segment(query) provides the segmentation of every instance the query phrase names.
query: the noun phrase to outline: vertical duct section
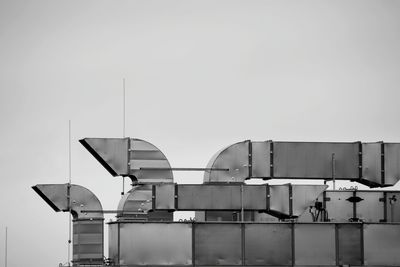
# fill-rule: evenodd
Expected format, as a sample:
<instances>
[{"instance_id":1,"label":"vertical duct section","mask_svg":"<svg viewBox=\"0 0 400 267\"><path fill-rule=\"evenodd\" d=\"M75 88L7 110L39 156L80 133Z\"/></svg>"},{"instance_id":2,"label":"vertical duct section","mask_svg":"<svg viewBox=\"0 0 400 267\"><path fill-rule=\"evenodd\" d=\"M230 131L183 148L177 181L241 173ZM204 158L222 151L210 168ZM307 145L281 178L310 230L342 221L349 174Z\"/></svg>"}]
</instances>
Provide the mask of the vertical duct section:
<instances>
[{"instance_id":1,"label":"vertical duct section","mask_svg":"<svg viewBox=\"0 0 400 267\"><path fill-rule=\"evenodd\" d=\"M57 212L61 211L66 212L70 211L73 216L73 266L88 265L102 265L104 253L103 242L104 238L103 227L104 220L103 211L101 204L97 197L89 190L82 186L71 184L39 184L32 187L35 192L48 204Z\"/></svg>"}]
</instances>

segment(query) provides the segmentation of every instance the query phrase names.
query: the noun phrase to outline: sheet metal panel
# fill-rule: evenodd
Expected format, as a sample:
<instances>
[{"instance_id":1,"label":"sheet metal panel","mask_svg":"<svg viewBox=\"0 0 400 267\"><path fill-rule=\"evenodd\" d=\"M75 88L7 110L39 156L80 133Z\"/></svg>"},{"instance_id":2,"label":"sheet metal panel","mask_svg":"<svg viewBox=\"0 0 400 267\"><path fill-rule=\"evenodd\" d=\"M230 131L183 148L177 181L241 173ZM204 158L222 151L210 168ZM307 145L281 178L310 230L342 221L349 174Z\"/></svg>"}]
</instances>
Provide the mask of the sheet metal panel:
<instances>
[{"instance_id":1,"label":"sheet metal panel","mask_svg":"<svg viewBox=\"0 0 400 267\"><path fill-rule=\"evenodd\" d=\"M384 219L384 202L380 199L384 200L384 196L383 192L379 192L369 191L368 192L362 191L356 191L356 196L362 198L362 201L356 203L356 217L360 219L364 222L379 222Z\"/></svg>"},{"instance_id":2,"label":"sheet metal panel","mask_svg":"<svg viewBox=\"0 0 400 267\"><path fill-rule=\"evenodd\" d=\"M286 185L271 185L270 188L270 211L275 212L277 212L285 214L290 214L289 201L289 184L284 184Z\"/></svg>"},{"instance_id":3,"label":"sheet metal panel","mask_svg":"<svg viewBox=\"0 0 400 267\"><path fill-rule=\"evenodd\" d=\"M155 199L153 199L155 202L155 209L162 209L171 210L175 209L175 184L159 184L157 185L152 185L155 189Z\"/></svg>"},{"instance_id":4,"label":"sheet metal panel","mask_svg":"<svg viewBox=\"0 0 400 267\"><path fill-rule=\"evenodd\" d=\"M387 192L386 195L386 199L387 207L386 205L387 213L387 221L390 222L400 222L400 192Z\"/></svg>"},{"instance_id":5,"label":"sheet metal panel","mask_svg":"<svg viewBox=\"0 0 400 267\"><path fill-rule=\"evenodd\" d=\"M399 181L400 177L400 144L398 143L385 143L384 146L384 155L385 153L384 159L385 181L385 185L393 185L397 183Z\"/></svg>"},{"instance_id":6,"label":"sheet metal panel","mask_svg":"<svg viewBox=\"0 0 400 267\"><path fill-rule=\"evenodd\" d=\"M293 212L292 216L299 216L305 212L315 201L323 192L328 186L326 185L292 185Z\"/></svg>"},{"instance_id":7,"label":"sheet metal panel","mask_svg":"<svg viewBox=\"0 0 400 267\"><path fill-rule=\"evenodd\" d=\"M332 153L335 153L336 179L357 179L359 175L358 172L359 161L358 154L358 143L329 143L307 142L274 142L273 161L273 174L275 178L317 178L332 179Z\"/></svg>"},{"instance_id":8,"label":"sheet metal panel","mask_svg":"<svg viewBox=\"0 0 400 267\"><path fill-rule=\"evenodd\" d=\"M119 264L118 245L119 242L118 231L119 224L115 223L114 224L110 224L108 225L109 229L109 233L108 246L109 250L108 251L108 256L112 261L115 264Z\"/></svg>"},{"instance_id":9,"label":"sheet metal panel","mask_svg":"<svg viewBox=\"0 0 400 267\"><path fill-rule=\"evenodd\" d=\"M338 265L362 265L362 233L363 227L362 229L362 224L338 224L337 227L338 257Z\"/></svg>"},{"instance_id":10,"label":"sheet metal panel","mask_svg":"<svg viewBox=\"0 0 400 267\"><path fill-rule=\"evenodd\" d=\"M317 265L336 265L335 233L335 224L294 224L295 230L294 236L295 238L295 265L308 265L312 266Z\"/></svg>"},{"instance_id":11,"label":"sheet metal panel","mask_svg":"<svg viewBox=\"0 0 400 267\"><path fill-rule=\"evenodd\" d=\"M262 142L251 142L252 148L252 175L250 176L257 178L268 178L271 176L270 173L270 142L266 141Z\"/></svg>"},{"instance_id":12,"label":"sheet metal panel","mask_svg":"<svg viewBox=\"0 0 400 267\"><path fill-rule=\"evenodd\" d=\"M73 223L73 256L74 260L79 261L84 261L89 260L95 262L103 262L103 220L74 220Z\"/></svg>"},{"instance_id":13,"label":"sheet metal panel","mask_svg":"<svg viewBox=\"0 0 400 267\"><path fill-rule=\"evenodd\" d=\"M400 266L400 224L364 224L364 265L387 266Z\"/></svg>"},{"instance_id":14,"label":"sheet metal panel","mask_svg":"<svg viewBox=\"0 0 400 267\"><path fill-rule=\"evenodd\" d=\"M154 223L120 223L120 265L192 265L192 225L188 224L164 223L160 224Z\"/></svg>"},{"instance_id":15,"label":"sheet metal panel","mask_svg":"<svg viewBox=\"0 0 400 267\"><path fill-rule=\"evenodd\" d=\"M267 208L267 190L265 185L246 185L244 186L243 187L243 203L244 209L249 210L266 210Z\"/></svg>"},{"instance_id":16,"label":"sheet metal panel","mask_svg":"<svg viewBox=\"0 0 400 267\"><path fill-rule=\"evenodd\" d=\"M207 168L229 169L229 171L205 171L204 178L204 182L244 182L245 178L249 178L249 147L250 141L244 141L232 145L216 153L211 159L207 165Z\"/></svg>"},{"instance_id":17,"label":"sheet metal panel","mask_svg":"<svg viewBox=\"0 0 400 267\"><path fill-rule=\"evenodd\" d=\"M326 196L327 200L325 202L328 213L328 218L333 222L347 222L354 217L353 208L353 203L346 200L354 195L352 191L326 191Z\"/></svg>"},{"instance_id":18,"label":"sheet metal panel","mask_svg":"<svg viewBox=\"0 0 400 267\"><path fill-rule=\"evenodd\" d=\"M265 266L284 265L292 265L292 237L291 224L285 224L245 224L245 265L261 265Z\"/></svg>"},{"instance_id":19,"label":"sheet metal panel","mask_svg":"<svg viewBox=\"0 0 400 267\"><path fill-rule=\"evenodd\" d=\"M180 210L203 210L207 209L234 210L241 210L240 191L240 186L230 186L212 185L204 184L200 186L198 185L180 185L178 191L178 195L179 203L178 205Z\"/></svg>"},{"instance_id":20,"label":"sheet metal panel","mask_svg":"<svg viewBox=\"0 0 400 267\"><path fill-rule=\"evenodd\" d=\"M195 265L242 265L242 233L240 224L195 224Z\"/></svg>"},{"instance_id":21,"label":"sheet metal panel","mask_svg":"<svg viewBox=\"0 0 400 267\"><path fill-rule=\"evenodd\" d=\"M363 179L376 184L381 184L381 143L362 143L362 177Z\"/></svg>"},{"instance_id":22,"label":"sheet metal panel","mask_svg":"<svg viewBox=\"0 0 400 267\"><path fill-rule=\"evenodd\" d=\"M137 178L140 183L161 183L159 182L172 183L173 181L173 174L170 169L171 167L166 157L157 147L150 143L146 141L138 139L130 139L129 158L129 174L133 175ZM140 168L167 168L162 170L144 170Z\"/></svg>"}]
</instances>

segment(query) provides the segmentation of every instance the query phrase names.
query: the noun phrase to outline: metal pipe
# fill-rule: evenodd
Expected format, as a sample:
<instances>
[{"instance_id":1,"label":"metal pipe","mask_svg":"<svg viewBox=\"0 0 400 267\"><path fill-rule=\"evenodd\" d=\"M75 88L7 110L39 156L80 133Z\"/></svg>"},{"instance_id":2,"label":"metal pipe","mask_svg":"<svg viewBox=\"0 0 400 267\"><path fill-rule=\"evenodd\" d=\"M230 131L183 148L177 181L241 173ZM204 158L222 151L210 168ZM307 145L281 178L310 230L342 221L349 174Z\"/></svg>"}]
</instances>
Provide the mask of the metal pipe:
<instances>
[{"instance_id":1,"label":"metal pipe","mask_svg":"<svg viewBox=\"0 0 400 267\"><path fill-rule=\"evenodd\" d=\"M244 192L243 185L240 186L241 198L241 222L244 222L244 204L243 204L244 202L243 197L244 199L243 192Z\"/></svg>"},{"instance_id":2,"label":"metal pipe","mask_svg":"<svg viewBox=\"0 0 400 267\"><path fill-rule=\"evenodd\" d=\"M336 169L335 162L335 153L332 153L332 174L333 186L333 190L335 190L335 186L336 172L335 167Z\"/></svg>"},{"instance_id":3,"label":"metal pipe","mask_svg":"<svg viewBox=\"0 0 400 267\"><path fill-rule=\"evenodd\" d=\"M155 167L141 167L140 170L164 170L181 171L229 171L229 169L225 168L165 168L159 167L161 168Z\"/></svg>"}]
</instances>

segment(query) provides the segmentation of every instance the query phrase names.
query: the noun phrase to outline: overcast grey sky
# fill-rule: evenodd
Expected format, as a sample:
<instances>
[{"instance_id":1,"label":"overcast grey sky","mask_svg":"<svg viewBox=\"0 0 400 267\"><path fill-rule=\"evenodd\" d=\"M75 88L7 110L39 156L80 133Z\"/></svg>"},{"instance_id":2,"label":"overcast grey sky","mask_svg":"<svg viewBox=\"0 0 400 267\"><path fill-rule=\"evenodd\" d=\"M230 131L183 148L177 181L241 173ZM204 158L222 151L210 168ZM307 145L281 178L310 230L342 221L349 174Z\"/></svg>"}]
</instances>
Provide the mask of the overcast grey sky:
<instances>
[{"instance_id":1,"label":"overcast grey sky","mask_svg":"<svg viewBox=\"0 0 400 267\"><path fill-rule=\"evenodd\" d=\"M68 175L68 120L72 119L72 166L73 182L87 187L99 197L105 209L117 209L121 184L119 178L113 178L77 141L85 137L122 137L122 78L126 77L127 101L127 135L151 141L164 152L174 167L204 167L213 154L222 147L246 139L260 140L327 141L385 141L400 142L399 106L400 64L400 1L104 1L0 0L0 162L1 178L0 211L0 258L4 259L4 228L9 226L9 267L32 266L53 267L67 260L68 214L56 214L30 187L38 183L65 183ZM175 173L177 182L201 182L202 173Z\"/></svg>"}]
</instances>

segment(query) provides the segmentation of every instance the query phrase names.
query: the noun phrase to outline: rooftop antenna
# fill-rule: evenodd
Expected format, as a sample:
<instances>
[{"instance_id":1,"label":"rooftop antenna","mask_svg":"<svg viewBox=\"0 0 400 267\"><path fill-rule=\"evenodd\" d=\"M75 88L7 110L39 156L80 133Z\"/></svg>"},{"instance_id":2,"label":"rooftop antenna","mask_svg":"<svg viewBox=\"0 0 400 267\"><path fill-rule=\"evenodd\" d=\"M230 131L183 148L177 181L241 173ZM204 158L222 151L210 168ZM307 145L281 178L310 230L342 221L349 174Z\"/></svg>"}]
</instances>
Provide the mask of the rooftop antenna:
<instances>
[{"instance_id":1,"label":"rooftop antenna","mask_svg":"<svg viewBox=\"0 0 400 267\"><path fill-rule=\"evenodd\" d=\"M71 120L69 120L68 128L69 132L68 138L69 140L68 145L69 145L68 149L69 157L69 162L68 167L69 171L68 180L68 189L67 196L68 200L69 216L69 227L68 246L68 266L71 266L71 260L70 262L71 256L71 235L72 237L71 228L72 217L71 210L71 201L70 197L71 179Z\"/></svg>"},{"instance_id":2,"label":"rooftop antenna","mask_svg":"<svg viewBox=\"0 0 400 267\"><path fill-rule=\"evenodd\" d=\"M125 85L125 78L123 78L123 138L125 138L126 122L126 113L125 102L126 104L125 98L126 94ZM125 178L123 175L122 180L122 190L121 195L123 196L125 191L124 186L125 188Z\"/></svg>"},{"instance_id":3,"label":"rooftop antenna","mask_svg":"<svg viewBox=\"0 0 400 267\"><path fill-rule=\"evenodd\" d=\"M7 252L8 246L7 248L8 244L8 229L6 225L5 232L5 267L7 267L7 262L8 264L7 260L7 256L8 250Z\"/></svg>"}]
</instances>

